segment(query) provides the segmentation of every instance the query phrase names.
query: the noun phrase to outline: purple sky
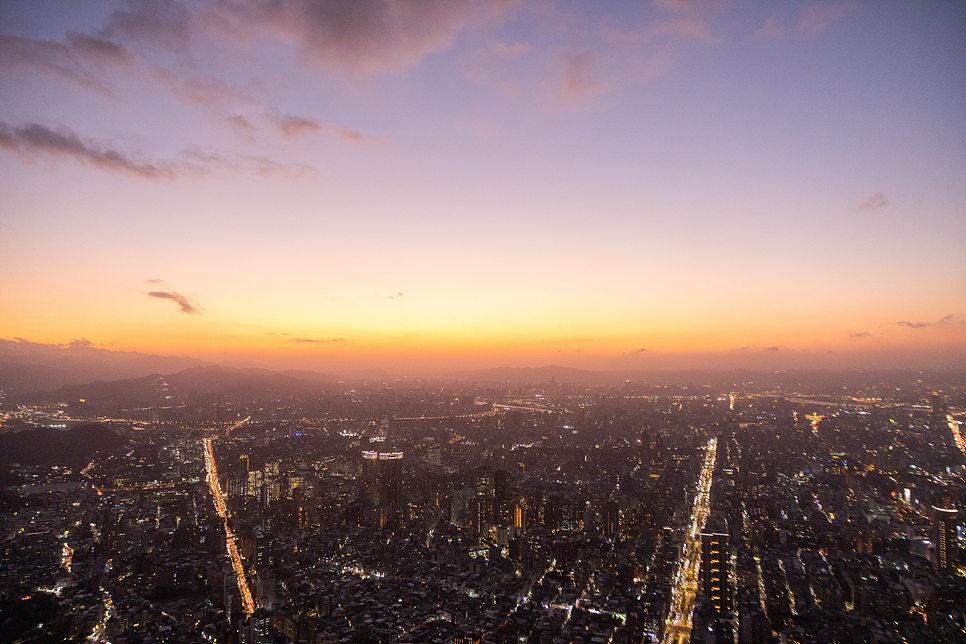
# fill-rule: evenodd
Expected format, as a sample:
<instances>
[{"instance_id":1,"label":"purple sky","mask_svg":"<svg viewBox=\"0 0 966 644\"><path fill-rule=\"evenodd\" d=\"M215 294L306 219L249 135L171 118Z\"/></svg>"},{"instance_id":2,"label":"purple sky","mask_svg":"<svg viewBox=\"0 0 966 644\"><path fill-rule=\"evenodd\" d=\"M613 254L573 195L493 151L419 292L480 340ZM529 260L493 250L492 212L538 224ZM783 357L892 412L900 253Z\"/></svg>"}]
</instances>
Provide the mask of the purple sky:
<instances>
[{"instance_id":1,"label":"purple sky","mask_svg":"<svg viewBox=\"0 0 966 644\"><path fill-rule=\"evenodd\" d=\"M80 338L105 348L314 368L375 367L412 373L475 366L562 364L593 368L964 366L966 360L966 4L949 2L408 2L279 0L262 2L0 2L0 338L59 344Z\"/></svg>"}]
</instances>

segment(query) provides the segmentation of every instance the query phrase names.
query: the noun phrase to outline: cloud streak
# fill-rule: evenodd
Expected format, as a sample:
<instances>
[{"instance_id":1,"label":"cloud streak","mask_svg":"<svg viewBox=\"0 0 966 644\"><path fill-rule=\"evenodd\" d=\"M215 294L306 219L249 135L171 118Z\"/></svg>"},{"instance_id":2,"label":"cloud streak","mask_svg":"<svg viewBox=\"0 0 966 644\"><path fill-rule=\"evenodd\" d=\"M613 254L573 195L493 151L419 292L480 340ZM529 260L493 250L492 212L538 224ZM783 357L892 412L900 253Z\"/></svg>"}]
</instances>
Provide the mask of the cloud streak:
<instances>
[{"instance_id":1,"label":"cloud streak","mask_svg":"<svg viewBox=\"0 0 966 644\"><path fill-rule=\"evenodd\" d=\"M105 95L112 95L111 91L106 84L85 69L74 50L64 44L48 41L36 40L0 34L0 67L7 69L28 68L56 77L72 85L92 90ZM91 53L91 43L78 41L83 52Z\"/></svg>"},{"instance_id":2,"label":"cloud streak","mask_svg":"<svg viewBox=\"0 0 966 644\"><path fill-rule=\"evenodd\" d=\"M900 321L896 323L897 325L913 329L920 329L935 326L945 325L954 319L954 314L949 314L934 322L918 322Z\"/></svg>"},{"instance_id":3,"label":"cloud streak","mask_svg":"<svg viewBox=\"0 0 966 644\"><path fill-rule=\"evenodd\" d=\"M877 192L861 203L855 208L855 211L861 213L874 211L889 206L890 202L882 192Z\"/></svg>"},{"instance_id":4,"label":"cloud streak","mask_svg":"<svg viewBox=\"0 0 966 644\"><path fill-rule=\"evenodd\" d=\"M147 179L172 178L174 174L172 168L166 164L140 161L110 146L83 139L70 129L62 126L55 130L36 123L30 123L16 127L0 122L0 148L8 149L28 158L36 154L70 157L77 161L100 169L131 174Z\"/></svg>"},{"instance_id":5,"label":"cloud streak","mask_svg":"<svg viewBox=\"0 0 966 644\"><path fill-rule=\"evenodd\" d=\"M301 343L333 343L344 342L345 338L320 339L306 338L294 338L292 342Z\"/></svg>"},{"instance_id":6,"label":"cloud streak","mask_svg":"<svg viewBox=\"0 0 966 644\"><path fill-rule=\"evenodd\" d=\"M143 160L119 150L112 145L81 137L68 127L60 126L55 129L36 123L14 126L0 121L0 149L11 151L27 161L32 161L39 156L51 158L67 158L96 169L135 176L150 180L174 179L182 176L205 177L219 172L240 173L263 177L282 175L298 177L317 173L315 169L305 164L285 164L262 156L240 155L228 158L218 154L194 150L184 152L181 159L176 161Z\"/></svg>"},{"instance_id":7,"label":"cloud streak","mask_svg":"<svg viewBox=\"0 0 966 644\"><path fill-rule=\"evenodd\" d=\"M310 118L287 115L275 119L275 126L286 139L294 139L315 133L333 132L341 139L348 142L360 144L366 142L370 137L354 129L321 122Z\"/></svg>"},{"instance_id":8,"label":"cloud streak","mask_svg":"<svg viewBox=\"0 0 966 644\"><path fill-rule=\"evenodd\" d=\"M187 314L200 314L205 313L205 310L199 306L195 301L188 297L177 292L161 291L152 291L147 294L150 298L166 299L175 302L179 307L181 312Z\"/></svg>"}]
</instances>

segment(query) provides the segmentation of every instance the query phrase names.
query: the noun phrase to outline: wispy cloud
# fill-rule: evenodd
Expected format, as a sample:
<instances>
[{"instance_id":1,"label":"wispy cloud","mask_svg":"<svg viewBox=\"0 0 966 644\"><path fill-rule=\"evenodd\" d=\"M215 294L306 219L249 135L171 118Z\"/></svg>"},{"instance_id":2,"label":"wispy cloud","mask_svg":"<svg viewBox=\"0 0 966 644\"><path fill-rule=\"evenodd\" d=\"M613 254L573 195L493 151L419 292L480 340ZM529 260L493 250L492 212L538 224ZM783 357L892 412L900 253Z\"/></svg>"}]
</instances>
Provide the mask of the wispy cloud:
<instances>
[{"instance_id":1,"label":"wispy cloud","mask_svg":"<svg viewBox=\"0 0 966 644\"><path fill-rule=\"evenodd\" d=\"M492 45L492 51L497 54L504 57L515 58L531 52L534 48L530 43L524 42L513 42L509 43L501 42L494 42Z\"/></svg>"},{"instance_id":2,"label":"wispy cloud","mask_svg":"<svg viewBox=\"0 0 966 644\"><path fill-rule=\"evenodd\" d=\"M644 348L639 348L641 349L637 349L630 352L632 354L640 354L648 351L648 349Z\"/></svg>"},{"instance_id":3,"label":"wispy cloud","mask_svg":"<svg viewBox=\"0 0 966 644\"><path fill-rule=\"evenodd\" d=\"M325 123L314 119L289 115L285 115L275 119L275 126L281 132L283 136L289 139L299 138L306 135L314 133L333 132L342 140L354 143L362 143L371 138L355 129Z\"/></svg>"},{"instance_id":4,"label":"wispy cloud","mask_svg":"<svg viewBox=\"0 0 966 644\"><path fill-rule=\"evenodd\" d=\"M394 300L398 298L404 297L403 293L400 292L393 295L389 295L385 297L387 298L385 299Z\"/></svg>"},{"instance_id":5,"label":"wispy cloud","mask_svg":"<svg viewBox=\"0 0 966 644\"><path fill-rule=\"evenodd\" d=\"M206 311L198 305L197 302L186 296L176 292L160 291L148 292L148 297L154 298L171 300L179 306L182 313L191 314L201 314Z\"/></svg>"},{"instance_id":6,"label":"wispy cloud","mask_svg":"<svg viewBox=\"0 0 966 644\"><path fill-rule=\"evenodd\" d=\"M868 212L880 209L890 205L890 202L882 192L877 192L854 208L856 212Z\"/></svg>"},{"instance_id":7,"label":"wispy cloud","mask_svg":"<svg viewBox=\"0 0 966 644\"><path fill-rule=\"evenodd\" d=\"M938 320L933 322L918 322L900 321L896 323L897 325L913 329L920 329L932 326L938 326L947 324L955 319L955 314L949 314Z\"/></svg>"},{"instance_id":8,"label":"wispy cloud","mask_svg":"<svg viewBox=\"0 0 966 644\"><path fill-rule=\"evenodd\" d=\"M111 95L113 91L102 81L85 68L74 51L64 44L47 41L29 39L6 35L0 35L0 66L7 69L28 68L56 77L72 85L96 91L102 94Z\"/></svg>"},{"instance_id":9,"label":"wispy cloud","mask_svg":"<svg viewBox=\"0 0 966 644\"><path fill-rule=\"evenodd\" d=\"M844 18L857 6L854 1L850 0L846 2L818 2L809 4L804 7L800 15L798 26L799 31L810 33L819 33L824 31L832 24Z\"/></svg>"},{"instance_id":10,"label":"wispy cloud","mask_svg":"<svg viewBox=\"0 0 966 644\"><path fill-rule=\"evenodd\" d=\"M776 346L772 346L770 347L766 347L762 348L762 351L780 351L781 349L780 347Z\"/></svg>"},{"instance_id":11,"label":"wispy cloud","mask_svg":"<svg viewBox=\"0 0 966 644\"><path fill-rule=\"evenodd\" d=\"M146 0L129 0L112 12L100 35L107 38L137 41L175 52L187 54L190 47L191 35L191 16L188 3L179 2L157 2Z\"/></svg>"},{"instance_id":12,"label":"wispy cloud","mask_svg":"<svg viewBox=\"0 0 966 644\"><path fill-rule=\"evenodd\" d=\"M860 332L849 334L848 338L865 338L872 337L870 333L866 331L862 331L864 332Z\"/></svg>"},{"instance_id":13,"label":"wispy cloud","mask_svg":"<svg viewBox=\"0 0 966 644\"><path fill-rule=\"evenodd\" d=\"M153 278L151 279L147 279L146 278L145 283L152 284L161 285L165 284L165 280L158 278Z\"/></svg>"},{"instance_id":14,"label":"wispy cloud","mask_svg":"<svg viewBox=\"0 0 966 644\"><path fill-rule=\"evenodd\" d=\"M784 35L785 31L781 21L778 17L773 16L766 19L763 25L755 31L755 36L764 39L775 39L780 38Z\"/></svg>"},{"instance_id":15,"label":"wispy cloud","mask_svg":"<svg viewBox=\"0 0 966 644\"><path fill-rule=\"evenodd\" d=\"M70 157L77 161L101 169L132 174L147 179L171 178L175 175L169 164L141 161L107 145L84 139L68 128L62 126L55 130L36 123L30 123L16 127L0 122L0 148L11 150L24 157L30 157L36 154Z\"/></svg>"},{"instance_id":16,"label":"wispy cloud","mask_svg":"<svg viewBox=\"0 0 966 644\"><path fill-rule=\"evenodd\" d=\"M571 51L560 58L561 74L559 83L551 89L551 95L558 100L573 104L581 104L604 90L606 86L601 76L599 54L589 50Z\"/></svg>"},{"instance_id":17,"label":"wispy cloud","mask_svg":"<svg viewBox=\"0 0 966 644\"><path fill-rule=\"evenodd\" d=\"M86 59L101 65L112 66L132 66L136 61L135 55L121 44L68 30L66 37L69 47Z\"/></svg>"},{"instance_id":18,"label":"wispy cloud","mask_svg":"<svg viewBox=\"0 0 966 644\"><path fill-rule=\"evenodd\" d=\"M345 338L320 339L306 338L294 338L292 342L301 343L333 343L344 342Z\"/></svg>"}]
</instances>

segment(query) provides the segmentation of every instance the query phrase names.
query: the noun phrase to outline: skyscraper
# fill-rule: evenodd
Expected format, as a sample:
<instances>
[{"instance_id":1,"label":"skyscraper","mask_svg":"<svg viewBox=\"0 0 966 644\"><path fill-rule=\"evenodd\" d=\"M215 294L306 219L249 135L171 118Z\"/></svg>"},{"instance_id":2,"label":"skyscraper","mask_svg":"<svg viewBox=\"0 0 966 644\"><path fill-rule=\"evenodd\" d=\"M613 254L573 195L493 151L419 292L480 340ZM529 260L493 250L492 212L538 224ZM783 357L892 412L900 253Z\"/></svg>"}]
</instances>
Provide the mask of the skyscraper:
<instances>
[{"instance_id":1,"label":"skyscraper","mask_svg":"<svg viewBox=\"0 0 966 644\"><path fill-rule=\"evenodd\" d=\"M392 507L398 506L401 501L400 494L400 490L402 482L402 466L403 452L390 452L378 454L380 465L380 488L382 489L381 500L383 504Z\"/></svg>"},{"instance_id":2,"label":"skyscraper","mask_svg":"<svg viewBox=\"0 0 966 644\"><path fill-rule=\"evenodd\" d=\"M729 564L730 555L728 545L728 535L723 532L701 532L702 549L701 572L703 593L707 602L716 616L725 616L731 611L729 577Z\"/></svg>"},{"instance_id":3,"label":"skyscraper","mask_svg":"<svg viewBox=\"0 0 966 644\"><path fill-rule=\"evenodd\" d=\"M933 506L934 518L933 523L935 544L937 556L937 567L941 570L953 570L958 564L958 548L956 542L956 528L958 520L958 509L940 508Z\"/></svg>"}]
</instances>

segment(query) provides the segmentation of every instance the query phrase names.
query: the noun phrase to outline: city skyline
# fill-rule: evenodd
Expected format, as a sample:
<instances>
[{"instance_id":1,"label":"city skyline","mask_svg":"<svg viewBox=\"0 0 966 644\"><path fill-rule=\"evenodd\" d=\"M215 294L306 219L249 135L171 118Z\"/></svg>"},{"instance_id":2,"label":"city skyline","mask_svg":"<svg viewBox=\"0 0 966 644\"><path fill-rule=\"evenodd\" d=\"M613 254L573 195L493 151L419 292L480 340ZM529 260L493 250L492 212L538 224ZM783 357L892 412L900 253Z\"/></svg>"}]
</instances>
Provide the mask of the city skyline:
<instances>
[{"instance_id":1,"label":"city skyline","mask_svg":"<svg viewBox=\"0 0 966 644\"><path fill-rule=\"evenodd\" d=\"M961 368L966 361L966 181L966 82L960 42L966 27L966 7L941 3L693 3L664 0L652 3L451 2L429 3L11 3L0 4L0 186L0 339L333 372L379 368L393 374L437 374L462 369L556 364L592 370L882 368Z\"/></svg>"}]
</instances>

